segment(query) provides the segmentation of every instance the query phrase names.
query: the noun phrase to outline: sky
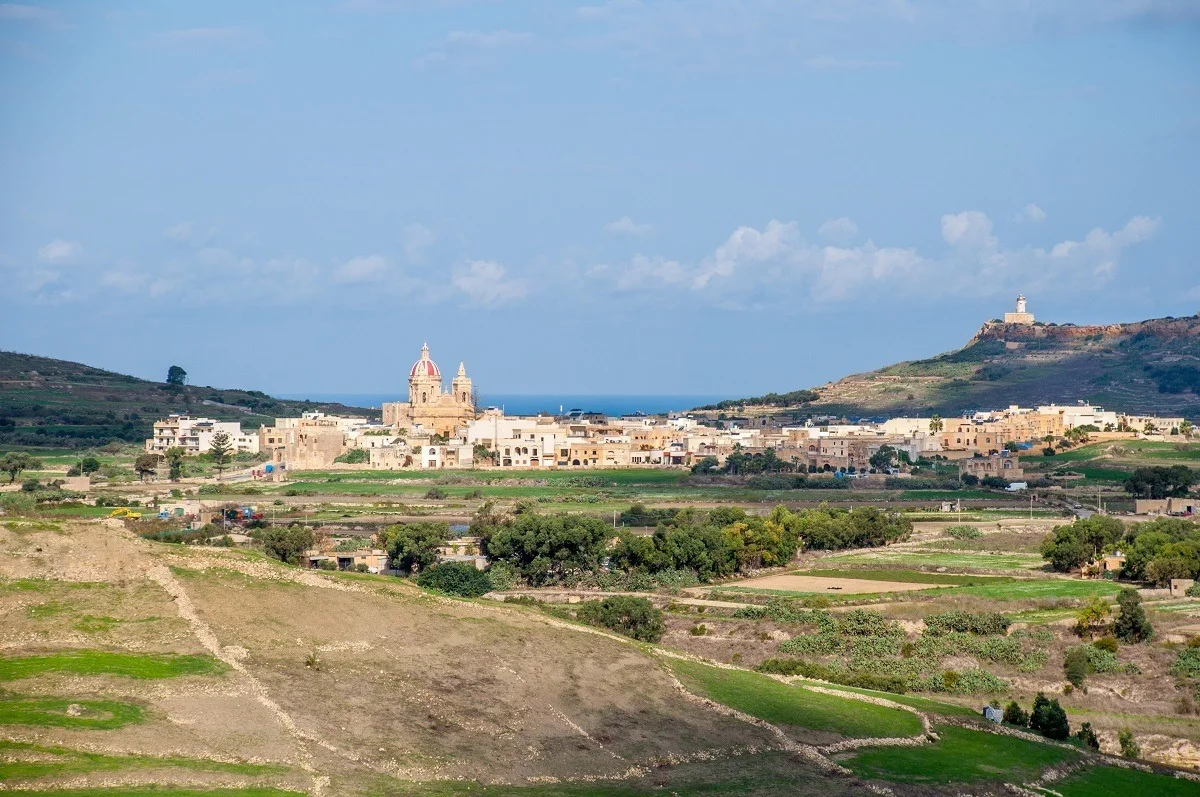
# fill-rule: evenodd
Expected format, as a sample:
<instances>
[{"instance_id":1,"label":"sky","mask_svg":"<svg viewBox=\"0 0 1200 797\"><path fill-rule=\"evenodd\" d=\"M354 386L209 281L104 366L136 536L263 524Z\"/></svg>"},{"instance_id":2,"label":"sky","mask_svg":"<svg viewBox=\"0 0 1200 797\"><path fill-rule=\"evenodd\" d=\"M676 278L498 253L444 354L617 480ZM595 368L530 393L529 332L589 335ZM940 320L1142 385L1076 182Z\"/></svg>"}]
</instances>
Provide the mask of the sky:
<instances>
[{"instance_id":1,"label":"sky","mask_svg":"<svg viewBox=\"0 0 1200 797\"><path fill-rule=\"evenodd\" d=\"M449 376L463 360L482 393L749 394L813 386L855 372L956 348L1024 293L1039 321L1105 323L1196 314L1200 298L1200 0L590 0L333 0L285 3L0 3L0 348L68 359L157 380L178 363L195 383L287 393L407 393L407 372L425 340Z\"/></svg>"}]
</instances>

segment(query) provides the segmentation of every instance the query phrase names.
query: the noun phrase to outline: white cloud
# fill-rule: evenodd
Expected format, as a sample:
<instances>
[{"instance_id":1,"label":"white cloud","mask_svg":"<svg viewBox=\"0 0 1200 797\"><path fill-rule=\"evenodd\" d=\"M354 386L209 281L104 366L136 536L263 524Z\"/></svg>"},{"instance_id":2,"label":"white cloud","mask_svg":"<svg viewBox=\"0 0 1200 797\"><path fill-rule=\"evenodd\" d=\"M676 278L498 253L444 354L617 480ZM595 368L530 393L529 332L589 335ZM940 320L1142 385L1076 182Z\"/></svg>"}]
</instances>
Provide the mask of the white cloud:
<instances>
[{"instance_id":1,"label":"white cloud","mask_svg":"<svg viewBox=\"0 0 1200 797\"><path fill-rule=\"evenodd\" d=\"M1026 222L1038 223L1042 222L1047 218L1047 214L1036 204L1030 203L1023 208L1014 218L1017 223Z\"/></svg>"},{"instance_id":2,"label":"white cloud","mask_svg":"<svg viewBox=\"0 0 1200 797\"><path fill-rule=\"evenodd\" d=\"M524 280L516 279L507 279L507 269L496 261L474 260L458 269L452 279L452 285L467 295L472 303L482 305L496 305L526 296L527 290Z\"/></svg>"},{"instance_id":3,"label":"white cloud","mask_svg":"<svg viewBox=\"0 0 1200 797\"><path fill-rule=\"evenodd\" d=\"M787 224L772 219L763 231L747 226L740 227L707 259L702 263L694 277L694 287L704 288L713 277L728 277L737 269L748 264L759 263L775 260L792 251L801 243L795 221Z\"/></svg>"},{"instance_id":4,"label":"white cloud","mask_svg":"<svg viewBox=\"0 0 1200 797\"><path fill-rule=\"evenodd\" d=\"M965 249L993 249L997 244L997 240L992 234L992 222L984 213L977 211L966 211L956 214L944 214L941 220L941 230L943 239L952 246Z\"/></svg>"},{"instance_id":5,"label":"white cloud","mask_svg":"<svg viewBox=\"0 0 1200 797\"><path fill-rule=\"evenodd\" d=\"M632 220L628 215L615 221L606 224L605 229L610 232L617 233L635 235L642 235L647 234L653 231L653 226L648 224L640 224Z\"/></svg>"},{"instance_id":6,"label":"white cloud","mask_svg":"<svg viewBox=\"0 0 1200 797\"><path fill-rule=\"evenodd\" d=\"M842 240L852 238L858 234L858 227L853 221L846 217L841 217L827 221L818 228L818 234L824 237L837 240Z\"/></svg>"},{"instance_id":7,"label":"white cloud","mask_svg":"<svg viewBox=\"0 0 1200 797\"><path fill-rule=\"evenodd\" d=\"M606 264L589 270L586 275L619 291L666 289L676 291L687 285L698 301L743 308L773 306L799 299L821 302L904 296L988 295L1023 290L1091 290L1116 276L1123 251L1155 235L1160 221L1137 216L1116 232L1094 229L1081 241L1066 240L1048 249L1028 247L1003 249L987 215L977 210L943 215L940 232L951 249L937 257L923 254L912 248L876 245L872 240L853 246L817 246L802 239L794 222L771 221L761 229L748 226L739 227L712 254L693 266L661 256L637 255L627 264ZM850 227L838 223L832 228L843 233Z\"/></svg>"},{"instance_id":8,"label":"white cloud","mask_svg":"<svg viewBox=\"0 0 1200 797\"><path fill-rule=\"evenodd\" d=\"M419 223L415 223L407 226L404 231L404 247L406 255L410 261L418 259L426 248L432 245L435 240L434 234L431 230Z\"/></svg>"},{"instance_id":9,"label":"white cloud","mask_svg":"<svg viewBox=\"0 0 1200 797\"><path fill-rule=\"evenodd\" d=\"M38 249L37 255L40 261L50 263L68 261L77 257L82 251L82 247L77 243L57 239Z\"/></svg>"},{"instance_id":10,"label":"white cloud","mask_svg":"<svg viewBox=\"0 0 1200 797\"><path fill-rule=\"evenodd\" d=\"M378 255L356 257L340 265L334 270L332 278L335 283L354 284L378 281L384 277L388 271L388 264L385 258Z\"/></svg>"}]
</instances>

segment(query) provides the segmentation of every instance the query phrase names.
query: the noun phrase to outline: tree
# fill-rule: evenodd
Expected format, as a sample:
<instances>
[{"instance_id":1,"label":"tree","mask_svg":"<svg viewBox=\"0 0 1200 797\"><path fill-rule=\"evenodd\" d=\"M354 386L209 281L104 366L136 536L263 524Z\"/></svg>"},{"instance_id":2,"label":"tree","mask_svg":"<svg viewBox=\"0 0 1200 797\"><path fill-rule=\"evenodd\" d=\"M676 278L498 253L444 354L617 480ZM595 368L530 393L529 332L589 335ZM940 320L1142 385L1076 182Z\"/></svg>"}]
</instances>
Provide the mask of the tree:
<instances>
[{"instance_id":1,"label":"tree","mask_svg":"<svg viewBox=\"0 0 1200 797\"><path fill-rule=\"evenodd\" d=\"M489 538L481 542L485 547L484 552L491 561L505 561L532 583L538 585L554 581L571 572L596 572L605 553L605 545L610 535L610 527L599 517L567 514L542 515L536 512L524 512L492 530Z\"/></svg>"},{"instance_id":2,"label":"tree","mask_svg":"<svg viewBox=\"0 0 1200 797\"><path fill-rule=\"evenodd\" d=\"M606 628L641 641L658 642L665 633L665 623L662 611L654 607L648 599L628 596L615 596L596 601L590 601L579 604L577 611L577 619L590 625Z\"/></svg>"},{"instance_id":3,"label":"tree","mask_svg":"<svg viewBox=\"0 0 1200 797\"><path fill-rule=\"evenodd\" d=\"M1194 430L1194 425L1189 421L1185 419L1179 424L1178 429L1180 434L1187 438L1191 436Z\"/></svg>"},{"instance_id":4,"label":"tree","mask_svg":"<svg viewBox=\"0 0 1200 797\"><path fill-rule=\"evenodd\" d=\"M1135 588L1125 588L1120 593L1117 600L1119 609L1113 628L1114 635L1123 642L1130 644L1136 644L1150 639L1153 634L1153 627L1146 617L1145 612L1141 604L1141 596Z\"/></svg>"},{"instance_id":5,"label":"tree","mask_svg":"<svg viewBox=\"0 0 1200 797\"><path fill-rule=\"evenodd\" d=\"M1156 426L1151 420L1147 420L1143 428L1143 435L1150 435L1154 434L1157 430Z\"/></svg>"},{"instance_id":6,"label":"tree","mask_svg":"<svg viewBox=\"0 0 1200 797\"><path fill-rule=\"evenodd\" d=\"M263 530L261 537L266 554L283 562L294 565L298 565L304 553L314 545L314 536L311 528L294 524L285 528L273 527Z\"/></svg>"},{"instance_id":7,"label":"tree","mask_svg":"<svg viewBox=\"0 0 1200 797\"><path fill-rule=\"evenodd\" d=\"M1048 699L1043 692L1039 692L1035 698L1029 726L1032 729L1038 731L1048 738L1059 740L1065 740L1070 735L1068 718L1057 699Z\"/></svg>"},{"instance_id":8,"label":"tree","mask_svg":"<svg viewBox=\"0 0 1200 797\"><path fill-rule=\"evenodd\" d=\"M181 447L176 446L168 448L165 455L169 468L169 478L173 481L179 480L183 475L184 460L186 457L186 451Z\"/></svg>"},{"instance_id":9,"label":"tree","mask_svg":"<svg viewBox=\"0 0 1200 797\"><path fill-rule=\"evenodd\" d=\"M961 474L961 481L965 486L974 487L979 485L980 481L979 477L973 474L967 473Z\"/></svg>"},{"instance_id":10,"label":"tree","mask_svg":"<svg viewBox=\"0 0 1200 797\"><path fill-rule=\"evenodd\" d=\"M930 417L929 428L931 434L938 434L944 429L944 423L940 415L934 414Z\"/></svg>"},{"instance_id":11,"label":"tree","mask_svg":"<svg viewBox=\"0 0 1200 797\"><path fill-rule=\"evenodd\" d=\"M80 471L81 475L89 475L100 470L102 464L97 457L89 455L82 458L80 465Z\"/></svg>"},{"instance_id":12,"label":"tree","mask_svg":"<svg viewBox=\"0 0 1200 797\"><path fill-rule=\"evenodd\" d=\"M1140 747L1137 743L1131 730L1127 727L1122 727L1118 733L1118 739L1122 757L1135 759L1140 758Z\"/></svg>"},{"instance_id":13,"label":"tree","mask_svg":"<svg viewBox=\"0 0 1200 797\"><path fill-rule=\"evenodd\" d=\"M14 451L6 454L0 459L0 470L8 473L10 477L10 483L14 483L21 472L39 468L41 462L25 452Z\"/></svg>"},{"instance_id":14,"label":"tree","mask_svg":"<svg viewBox=\"0 0 1200 797\"><path fill-rule=\"evenodd\" d=\"M694 464L691 469L692 473L700 475L706 475L711 474L717 471L719 467L719 460L713 456L706 456Z\"/></svg>"},{"instance_id":15,"label":"tree","mask_svg":"<svg viewBox=\"0 0 1200 797\"><path fill-rule=\"evenodd\" d=\"M1049 561L1053 569L1060 572L1067 572L1093 561L1105 547L1117 543L1124 535L1124 525L1116 518L1105 516L1093 516L1086 519L1080 519L1071 524L1055 527L1052 534L1041 543L1040 549L1043 557Z\"/></svg>"},{"instance_id":16,"label":"tree","mask_svg":"<svg viewBox=\"0 0 1200 797\"><path fill-rule=\"evenodd\" d=\"M218 431L213 437L210 445L209 452L220 479L224 469L225 465L229 460L234 450L229 434L223 431Z\"/></svg>"},{"instance_id":17,"label":"tree","mask_svg":"<svg viewBox=\"0 0 1200 797\"><path fill-rule=\"evenodd\" d=\"M1020 448L1019 444L1014 441L1009 441L1004 444L1004 449L1010 452L1014 453L1018 452Z\"/></svg>"},{"instance_id":18,"label":"tree","mask_svg":"<svg viewBox=\"0 0 1200 797\"><path fill-rule=\"evenodd\" d=\"M878 471L884 471L892 467L896 460L898 452L894 447L885 444L878 449L869 459L870 466Z\"/></svg>"},{"instance_id":19,"label":"tree","mask_svg":"<svg viewBox=\"0 0 1200 797\"><path fill-rule=\"evenodd\" d=\"M408 574L423 570L436 564L439 548L445 544L450 535L449 525L444 522L418 522L405 525L396 525L389 528L384 534L384 544L393 567Z\"/></svg>"},{"instance_id":20,"label":"tree","mask_svg":"<svg viewBox=\"0 0 1200 797\"><path fill-rule=\"evenodd\" d=\"M1100 746L1098 738L1089 722L1083 722L1080 730L1076 733L1076 737L1081 740L1086 747L1099 752Z\"/></svg>"},{"instance_id":21,"label":"tree","mask_svg":"<svg viewBox=\"0 0 1200 797\"><path fill-rule=\"evenodd\" d=\"M1026 727L1029 721L1029 717L1028 713L1024 711L1016 701L1011 701L1004 710L1002 719L1004 723L1020 727Z\"/></svg>"},{"instance_id":22,"label":"tree","mask_svg":"<svg viewBox=\"0 0 1200 797\"><path fill-rule=\"evenodd\" d=\"M1091 639L1096 632L1104 628L1110 615L1110 609L1107 603L1098 597L1092 597L1078 614L1076 629L1080 636Z\"/></svg>"},{"instance_id":23,"label":"tree","mask_svg":"<svg viewBox=\"0 0 1200 797\"><path fill-rule=\"evenodd\" d=\"M1123 487L1135 498L1160 499L1170 497L1185 497L1199 478L1196 472L1184 465L1176 465L1168 467L1158 466L1137 468L1125 482Z\"/></svg>"},{"instance_id":24,"label":"tree","mask_svg":"<svg viewBox=\"0 0 1200 797\"><path fill-rule=\"evenodd\" d=\"M156 474L159 463L161 459L160 455L156 453L145 453L136 458L134 464L134 468L140 479L144 481L147 476Z\"/></svg>"},{"instance_id":25,"label":"tree","mask_svg":"<svg viewBox=\"0 0 1200 797\"><path fill-rule=\"evenodd\" d=\"M169 368L166 380L166 384L173 385L182 386L186 384L187 372L181 367L177 365L173 365Z\"/></svg>"}]
</instances>

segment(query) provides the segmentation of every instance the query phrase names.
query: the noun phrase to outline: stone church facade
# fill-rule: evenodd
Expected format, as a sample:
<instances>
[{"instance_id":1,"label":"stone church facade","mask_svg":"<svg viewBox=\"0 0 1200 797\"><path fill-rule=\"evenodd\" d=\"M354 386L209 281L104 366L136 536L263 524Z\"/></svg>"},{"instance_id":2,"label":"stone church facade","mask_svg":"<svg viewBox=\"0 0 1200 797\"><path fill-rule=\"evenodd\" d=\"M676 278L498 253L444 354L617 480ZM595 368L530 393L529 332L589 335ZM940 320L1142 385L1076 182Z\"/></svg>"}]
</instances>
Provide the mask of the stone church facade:
<instances>
[{"instance_id":1,"label":"stone church facade","mask_svg":"<svg viewBox=\"0 0 1200 797\"><path fill-rule=\"evenodd\" d=\"M388 402L382 404L382 420L384 425L410 428L418 425L425 431L451 437L475 417L475 411L472 380L466 374L464 363L460 363L457 374L452 381L449 393L443 389L441 370L429 355L429 348L427 344L422 347L420 359L410 368L409 381L409 396L407 402Z\"/></svg>"}]
</instances>

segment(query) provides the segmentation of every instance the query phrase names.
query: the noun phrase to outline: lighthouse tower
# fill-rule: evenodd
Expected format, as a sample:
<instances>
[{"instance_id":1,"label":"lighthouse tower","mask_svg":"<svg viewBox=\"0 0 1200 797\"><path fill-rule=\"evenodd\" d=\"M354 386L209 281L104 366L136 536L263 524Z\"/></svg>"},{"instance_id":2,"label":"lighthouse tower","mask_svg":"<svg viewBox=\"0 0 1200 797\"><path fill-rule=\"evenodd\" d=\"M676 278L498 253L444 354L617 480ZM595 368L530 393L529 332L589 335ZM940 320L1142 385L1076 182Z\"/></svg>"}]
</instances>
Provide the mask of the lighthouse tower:
<instances>
[{"instance_id":1,"label":"lighthouse tower","mask_svg":"<svg viewBox=\"0 0 1200 797\"><path fill-rule=\"evenodd\" d=\"M1015 312L1006 313L1003 321L1007 324L1013 324L1032 325L1034 322L1034 315L1027 310L1027 303L1026 299L1023 295L1019 295L1016 302Z\"/></svg>"}]
</instances>

